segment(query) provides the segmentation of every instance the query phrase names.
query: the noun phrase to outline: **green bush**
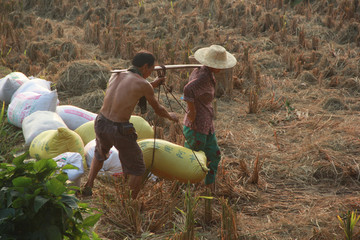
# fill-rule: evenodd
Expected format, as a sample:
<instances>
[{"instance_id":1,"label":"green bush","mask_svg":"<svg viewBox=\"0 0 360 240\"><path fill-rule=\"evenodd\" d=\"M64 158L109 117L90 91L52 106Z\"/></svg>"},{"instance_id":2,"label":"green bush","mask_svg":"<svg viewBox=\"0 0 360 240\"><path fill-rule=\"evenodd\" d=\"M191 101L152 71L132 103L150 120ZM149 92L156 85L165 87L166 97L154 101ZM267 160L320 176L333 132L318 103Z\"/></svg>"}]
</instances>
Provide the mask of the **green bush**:
<instances>
[{"instance_id":1,"label":"green bush","mask_svg":"<svg viewBox=\"0 0 360 240\"><path fill-rule=\"evenodd\" d=\"M347 240L360 239L358 238L360 235L360 231L358 231L355 235L354 232L355 226L360 219L360 217L358 214L357 216L357 211L353 211L351 212L349 211L345 213L343 217L342 217L338 215L337 217L345 234L345 238L343 238Z\"/></svg>"},{"instance_id":2,"label":"green bush","mask_svg":"<svg viewBox=\"0 0 360 240\"><path fill-rule=\"evenodd\" d=\"M6 115L6 107L5 102L0 102L0 156L0 161L3 162L10 162L13 157L14 152L21 150L17 145L18 143L22 141L23 143L23 139L22 130L8 123L7 124Z\"/></svg>"},{"instance_id":3,"label":"green bush","mask_svg":"<svg viewBox=\"0 0 360 240\"><path fill-rule=\"evenodd\" d=\"M68 179L67 174L60 170L75 168L69 164L62 168L58 168L56 162L52 159L45 160L24 162L28 154L27 152L13 160L12 164L6 163L0 163L0 239L50 239L54 240L61 239L90 239L89 235L92 235L92 239L99 239L91 229L99 219L101 214L93 214L93 210L83 203L79 203L79 201L74 195L74 191L67 187L66 182ZM88 216L83 220L83 213Z\"/></svg>"}]
</instances>

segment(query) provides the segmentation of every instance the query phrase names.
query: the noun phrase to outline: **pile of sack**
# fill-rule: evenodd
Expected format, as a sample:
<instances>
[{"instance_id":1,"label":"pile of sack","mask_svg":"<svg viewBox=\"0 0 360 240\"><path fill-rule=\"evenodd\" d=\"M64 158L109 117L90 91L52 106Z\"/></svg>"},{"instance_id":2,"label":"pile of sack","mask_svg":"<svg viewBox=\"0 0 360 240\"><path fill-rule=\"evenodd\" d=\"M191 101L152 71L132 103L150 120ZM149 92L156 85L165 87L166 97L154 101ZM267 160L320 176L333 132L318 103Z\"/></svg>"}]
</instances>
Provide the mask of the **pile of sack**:
<instances>
[{"instance_id":1,"label":"pile of sack","mask_svg":"<svg viewBox=\"0 0 360 240\"><path fill-rule=\"evenodd\" d=\"M70 181L78 187L85 168L90 166L94 155L95 143L94 121L97 115L91 112L72 105L61 105L56 90L51 90L51 82L46 80L33 77L28 77L19 72L13 72L0 80L0 100L8 104L7 114L8 122L22 129L25 141L25 146L29 147L30 156L39 160L53 158L61 167L65 164L72 164L79 169L66 170ZM153 140L154 134L153 129L146 120L139 116L132 115L129 121L133 124L138 135L138 143L143 152L146 167L157 176L167 179L174 179L184 182L199 182L204 178L208 170L206 166L206 155L202 152L195 152L167 141L159 139ZM121 173L122 169L117 150L113 147L110 151L109 158L105 161L101 171L112 175Z\"/></svg>"},{"instance_id":2,"label":"pile of sack","mask_svg":"<svg viewBox=\"0 0 360 240\"><path fill-rule=\"evenodd\" d=\"M72 164L79 169L66 170L70 181L75 185L79 186L81 177L85 168L90 166L92 158L94 154L95 142L94 121L97 114L88 111L72 105L60 105L56 89L51 91L51 82L40 78L30 77L29 78L20 72L14 72L9 74L0 80L0 102L4 101L8 105L7 114L7 118L9 123L22 129L25 141L25 146L29 148L30 156L37 159L46 159L53 158L61 167L65 164ZM130 121L132 121L138 132L139 138L146 138L153 137L153 129L144 119L139 116L132 116ZM111 153L109 159L105 161L102 171L113 173L117 173L122 172L120 163L116 149L111 149Z\"/></svg>"}]
</instances>

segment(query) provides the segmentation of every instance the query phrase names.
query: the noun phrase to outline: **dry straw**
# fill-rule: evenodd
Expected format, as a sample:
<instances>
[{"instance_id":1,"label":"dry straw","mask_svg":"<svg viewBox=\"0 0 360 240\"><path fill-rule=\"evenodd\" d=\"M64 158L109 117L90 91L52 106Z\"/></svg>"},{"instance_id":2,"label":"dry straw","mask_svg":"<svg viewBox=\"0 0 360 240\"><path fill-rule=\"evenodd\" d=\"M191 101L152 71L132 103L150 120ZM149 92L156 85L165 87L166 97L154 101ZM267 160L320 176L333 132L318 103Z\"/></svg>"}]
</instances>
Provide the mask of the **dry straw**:
<instances>
[{"instance_id":1,"label":"dry straw","mask_svg":"<svg viewBox=\"0 0 360 240\"><path fill-rule=\"evenodd\" d=\"M101 89L105 90L107 86L107 83L110 77L110 67L99 61L93 61L81 60L69 63L66 68L62 69L58 74L55 79L58 91L68 94L70 96L79 96L93 91L96 89Z\"/></svg>"},{"instance_id":2,"label":"dry straw","mask_svg":"<svg viewBox=\"0 0 360 240\"><path fill-rule=\"evenodd\" d=\"M60 99L65 99L61 102L64 104L67 104L76 106L94 113L98 113L100 110L102 106L105 94L105 91L101 89L98 89L92 92L86 93L80 96L70 97L66 97L62 94L58 95Z\"/></svg>"}]
</instances>

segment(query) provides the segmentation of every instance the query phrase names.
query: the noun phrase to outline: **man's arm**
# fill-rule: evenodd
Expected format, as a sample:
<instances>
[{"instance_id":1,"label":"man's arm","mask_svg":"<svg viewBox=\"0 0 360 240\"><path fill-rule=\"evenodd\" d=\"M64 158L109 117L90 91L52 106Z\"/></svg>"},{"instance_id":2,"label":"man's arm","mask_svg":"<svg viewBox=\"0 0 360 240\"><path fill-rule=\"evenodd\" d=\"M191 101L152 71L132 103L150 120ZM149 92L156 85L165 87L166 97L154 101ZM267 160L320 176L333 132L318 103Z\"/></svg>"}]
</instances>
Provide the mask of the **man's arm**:
<instances>
[{"instance_id":1,"label":"man's arm","mask_svg":"<svg viewBox=\"0 0 360 240\"><path fill-rule=\"evenodd\" d=\"M149 83L151 84L153 88L156 88L161 85L165 82L165 77L158 77L153 81Z\"/></svg>"},{"instance_id":2,"label":"man's arm","mask_svg":"<svg viewBox=\"0 0 360 240\"><path fill-rule=\"evenodd\" d=\"M169 113L162 105L158 104L160 103L156 100L153 88L150 84L146 88L145 92L145 96L147 100L154 110L156 114L160 116L168 119L172 121L177 122L178 120L176 113L171 112Z\"/></svg>"}]
</instances>

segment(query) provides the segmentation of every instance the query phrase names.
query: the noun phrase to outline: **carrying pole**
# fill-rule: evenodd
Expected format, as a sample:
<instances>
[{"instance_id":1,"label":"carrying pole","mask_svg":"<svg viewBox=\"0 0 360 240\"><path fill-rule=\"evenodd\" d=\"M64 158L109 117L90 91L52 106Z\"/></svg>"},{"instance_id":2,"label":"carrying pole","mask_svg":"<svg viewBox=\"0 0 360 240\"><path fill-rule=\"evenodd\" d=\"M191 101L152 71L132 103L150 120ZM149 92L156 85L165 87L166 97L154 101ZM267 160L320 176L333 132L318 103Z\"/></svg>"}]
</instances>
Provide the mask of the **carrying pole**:
<instances>
[{"instance_id":1,"label":"carrying pole","mask_svg":"<svg viewBox=\"0 0 360 240\"><path fill-rule=\"evenodd\" d=\"M201 67L203 65L199 64L181 64L177 65L166 65L156 66L155 65L154 70L159 71L163 71L165 68L165 70L172 69L176 70L177 69L195 68ZM116 73L125 72L129 69L120 69L116 70L111 70L111 73Z\"/></svg>"}]
</instances>

